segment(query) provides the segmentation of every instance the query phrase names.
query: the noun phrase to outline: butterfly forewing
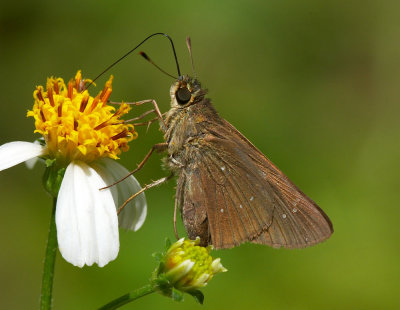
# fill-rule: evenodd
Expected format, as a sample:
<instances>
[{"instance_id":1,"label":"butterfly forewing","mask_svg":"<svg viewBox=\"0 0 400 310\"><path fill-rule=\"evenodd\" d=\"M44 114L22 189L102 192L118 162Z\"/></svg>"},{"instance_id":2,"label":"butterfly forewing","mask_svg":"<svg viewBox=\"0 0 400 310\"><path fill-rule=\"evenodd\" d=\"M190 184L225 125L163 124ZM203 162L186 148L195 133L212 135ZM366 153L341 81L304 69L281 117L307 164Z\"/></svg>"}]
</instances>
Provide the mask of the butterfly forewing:
<instances>
[{"instance_id":1,"label":"butterfly forewing","mask_svg":"<svg viewBox=\"0 0 400 310\"><path fill-rule=\"evenodd\" d=\"M295 243L298 245L282 245L288 247L302 247L312 245L320 242L330 237L333 232L333 226L329 218L320 207L293 184L288 177L284 174L263 154L245 137L229 123L223 119L223 128L229 128L228 132L233 134L240 139L239 144L248 150L248 155L251 161L255 163L263 176L273 188L278 201L282 211L281 216L282 220L288 219L292 219L293 223L290 228L295 229L293 238L298 237L302 237L300 242ZM263 243L257 240L254 242ZM286 223L291 221L282 221ZM304 233L300 233L299 229Z\"/></svg>"},{"instance_id":2,"label":"butterfly forewing","mask_svg":"<svg viewBox=\"0 0 400 310\"><path fill-rule=\"evenodd\" d=\"M292 182L238 131L224 120L221 124L212 124L207 134L190 154L196 154L186 167L182 168L178 184L177 195L182 211L182 215L186 229L191 237L199 236L213 244L215 248L230 248L244 242L251 242L265 244L276 247L298 248L315 244L328 238L333 231L331 222L322 210L310 199L299 190Z\"/></svg>"}]
</instances>

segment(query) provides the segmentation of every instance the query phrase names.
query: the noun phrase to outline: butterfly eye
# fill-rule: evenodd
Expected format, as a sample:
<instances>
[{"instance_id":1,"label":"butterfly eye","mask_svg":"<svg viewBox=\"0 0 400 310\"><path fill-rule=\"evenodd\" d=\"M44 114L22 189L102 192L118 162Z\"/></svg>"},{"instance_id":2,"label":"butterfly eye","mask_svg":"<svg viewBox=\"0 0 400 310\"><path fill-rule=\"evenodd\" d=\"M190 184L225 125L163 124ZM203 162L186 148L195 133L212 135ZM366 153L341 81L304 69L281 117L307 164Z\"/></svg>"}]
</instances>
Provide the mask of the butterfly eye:
<instances>
[{"instance_id":1,"label":"butterfly eye","mask_svg":"<svg viewBox=\"0 0 400 310\"><path fill-rule=\"evenodd\" d=\"M191 98L191 92L185 87L181 88L179 88L175 94L177 101L180 105L183 105L187 103Z\"/></svg>"}]
</instances>

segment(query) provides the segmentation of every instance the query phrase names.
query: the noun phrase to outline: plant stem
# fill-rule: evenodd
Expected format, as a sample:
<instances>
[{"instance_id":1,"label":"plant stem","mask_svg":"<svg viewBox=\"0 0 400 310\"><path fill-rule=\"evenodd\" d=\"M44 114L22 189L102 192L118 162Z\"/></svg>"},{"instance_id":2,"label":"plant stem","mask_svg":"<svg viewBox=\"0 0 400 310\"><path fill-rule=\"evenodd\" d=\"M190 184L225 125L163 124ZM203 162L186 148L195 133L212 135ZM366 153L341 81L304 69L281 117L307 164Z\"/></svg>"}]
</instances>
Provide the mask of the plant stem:
<instances>
[{"instance_id":1,"label":"plant stem","mask_svg":"<svg viewBox=\"0 0 400 310\"><path fill-rule=\"evenodd\" d=\"M111 310L116 309L122 306L139 298L145 296L154 292L153 285L149 284L132 292L126 294L114 300L100 308L98 309L101 310Z\"/></svg>"},{"instance_id":2,"label":"plant stem","mask_svg":"<svg viewBox=\"0 0 400 310\"><path fill-rule=\"evenodd\" d=\"M55 220L55 213L57 201L57 198L53 198L53 205L50 222L50 226L49 230L46 250L44 262L42 282L41 296L40 301L40 310L50 310L52 307L52 293L54 273L55 261L58 246L57 241L57 234Z\"/></svg>"}]
</instances>

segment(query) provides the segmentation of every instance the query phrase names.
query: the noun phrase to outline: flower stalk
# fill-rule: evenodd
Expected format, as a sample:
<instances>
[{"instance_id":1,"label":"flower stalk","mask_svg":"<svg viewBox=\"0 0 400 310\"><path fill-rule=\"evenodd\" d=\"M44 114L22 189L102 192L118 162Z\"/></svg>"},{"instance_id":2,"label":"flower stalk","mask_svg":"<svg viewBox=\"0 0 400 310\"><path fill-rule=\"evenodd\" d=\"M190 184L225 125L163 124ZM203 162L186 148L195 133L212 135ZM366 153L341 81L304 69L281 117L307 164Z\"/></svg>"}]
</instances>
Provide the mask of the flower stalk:
<instances>
[{"instance_id":1,"label":"flower stalk","mask_svg":"<svg viewBox=\"0 0 400 310\"><path fill-rule=\"evenodd\" d=\"M139 298L150 294L156 292L151 284L149 284L142 287L124 295L118 298L99 308L99 310L112 310L117 309L122 306Z\"/></svg>"},{"instance_id":2,"label":"flower stalk","mask_svg":"<svg viewBox=\"0 0 400 310\"><path fill-rule=\"evenodd\" d=\"M55 213L57 201L57 198L53 198L53 206L51 216L46 250L44 262L41 293L40 304L40 310L48 310L52 308L52 293L54 274L55 262L57 251L58 244L57 243L57 234L55 220Z\"/></svg>"}]
</instances>

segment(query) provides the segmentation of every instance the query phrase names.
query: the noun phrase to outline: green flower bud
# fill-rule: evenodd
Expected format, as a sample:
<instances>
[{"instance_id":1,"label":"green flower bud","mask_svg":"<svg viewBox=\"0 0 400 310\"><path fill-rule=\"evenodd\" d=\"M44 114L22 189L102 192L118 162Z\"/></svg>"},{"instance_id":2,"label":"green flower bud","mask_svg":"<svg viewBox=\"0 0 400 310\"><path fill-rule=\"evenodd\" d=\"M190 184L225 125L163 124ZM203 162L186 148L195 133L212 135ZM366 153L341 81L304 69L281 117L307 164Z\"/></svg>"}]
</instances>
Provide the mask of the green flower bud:
<instances>
[{"instance_id":1,"label":"green flower bud","mask_svg":"<svg viewBox=\"0 0 400 310\"><path fill-rule=\"evenodd\" d=\"M168 285L163 285L162 293L169 296L172 288L182 292L186 292L192 295L200 293L197 290L207 285L208 282L212 279L215 274L228 271L226 270L221 263L219 258L213 259L210 253L212 246L205 247L199 246L200 241L199 237L195 240L186 240L182 238L170 246L166 253L163 257L160 266L157 271L157 278L168 280Z\"/></svg>"}]
</instances>

